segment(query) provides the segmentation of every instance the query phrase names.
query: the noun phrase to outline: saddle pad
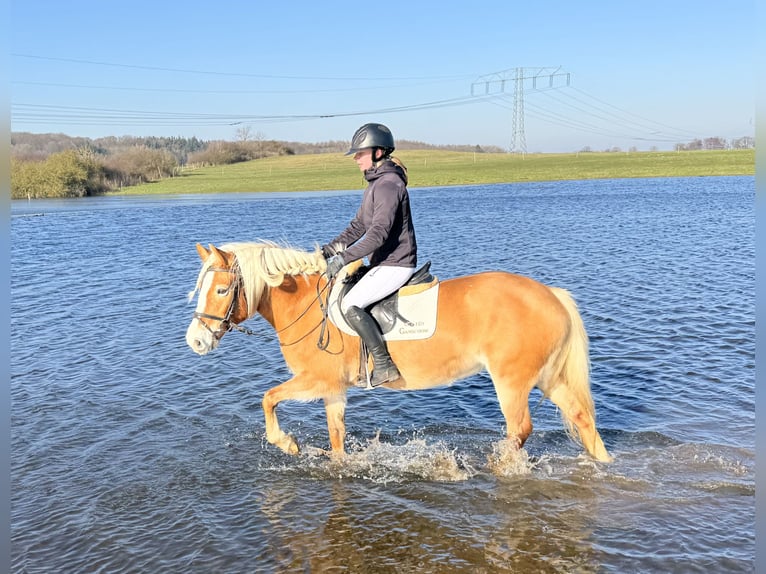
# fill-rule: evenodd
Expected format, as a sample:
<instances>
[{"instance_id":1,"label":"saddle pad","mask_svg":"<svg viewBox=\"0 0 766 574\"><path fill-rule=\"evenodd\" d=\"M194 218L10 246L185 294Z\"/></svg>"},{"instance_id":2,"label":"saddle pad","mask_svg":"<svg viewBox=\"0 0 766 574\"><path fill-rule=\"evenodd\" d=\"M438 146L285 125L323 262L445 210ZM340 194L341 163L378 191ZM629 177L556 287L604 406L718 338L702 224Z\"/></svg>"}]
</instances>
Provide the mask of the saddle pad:
<instances>
[{"instance_id":1,"label":"saddle pad","mask_svg":"<svg viewBox=\"0 0 766 574\"><path fill-rule=\"evenodd\" d=\"M400 293L398 300L398 310L399 314L393 327L388 333L384 334L384 339L388 341L427 339L432 336L436 328L439 281L427 285L425 290L420 291L413 289L414 293L408 295ZM345 320L340 309L338 297L343 286L342 279L345 274L341 272L330 294L328 302L330 321L343 332L354 336L358 336ZM404 289L404 293L410 288ZM421 287L417 285L411 287ZM406 322L401 319L406 318Z\"/></svg>"}]
</instances>

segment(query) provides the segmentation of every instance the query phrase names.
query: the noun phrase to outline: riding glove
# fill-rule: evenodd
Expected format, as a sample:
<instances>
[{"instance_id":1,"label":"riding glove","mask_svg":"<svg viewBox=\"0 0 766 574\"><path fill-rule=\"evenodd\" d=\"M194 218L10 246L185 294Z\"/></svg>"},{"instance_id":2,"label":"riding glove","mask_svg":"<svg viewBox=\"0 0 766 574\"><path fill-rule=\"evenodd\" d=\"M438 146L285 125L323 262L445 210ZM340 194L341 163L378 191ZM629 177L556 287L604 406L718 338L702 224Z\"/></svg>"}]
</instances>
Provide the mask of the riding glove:
<instances>
[{"instance_id":1,"label":"riding glove","mask_svg":"<svg viewBox=\"0 0 766 574\"><path fill-rule=\"evenodd\" d=\"M327 267L326 274L329 280L330 279L334 278L343 267L344 265L344 261L340 255L335 255L327 260Z\"/></svg>"}]
</instances>

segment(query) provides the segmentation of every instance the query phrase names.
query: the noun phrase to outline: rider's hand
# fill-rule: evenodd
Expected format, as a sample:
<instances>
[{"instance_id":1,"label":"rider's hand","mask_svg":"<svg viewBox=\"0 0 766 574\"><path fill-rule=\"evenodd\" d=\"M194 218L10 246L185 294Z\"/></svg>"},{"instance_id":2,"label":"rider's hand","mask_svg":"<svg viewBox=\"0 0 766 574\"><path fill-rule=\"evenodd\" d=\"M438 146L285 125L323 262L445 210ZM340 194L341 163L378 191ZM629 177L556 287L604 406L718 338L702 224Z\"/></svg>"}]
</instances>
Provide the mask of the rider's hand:
<instances>
[{"instance_id":1,"label":"rider's hand","mask_svg":"<svg viewBox=\"0 0 766 574\"><path fill-rule=\"evenodd\" d=\"M321 252L325 259L329 259L330 258L334 255L336 255L336 252L334 248L328 244L326 244L321 246Z\"/></svg>"},{"instance_id":2,"label":"rider's hand","mask_svg":"<svg viewBox=\"0 0 766 574\"><path fill-rule=\"evenodd\" d=\"M339 255L334 255L327 260L327 267L326 274L329 279L333 279L344 266L343 258Z\"/></svg>"}]
</instances>

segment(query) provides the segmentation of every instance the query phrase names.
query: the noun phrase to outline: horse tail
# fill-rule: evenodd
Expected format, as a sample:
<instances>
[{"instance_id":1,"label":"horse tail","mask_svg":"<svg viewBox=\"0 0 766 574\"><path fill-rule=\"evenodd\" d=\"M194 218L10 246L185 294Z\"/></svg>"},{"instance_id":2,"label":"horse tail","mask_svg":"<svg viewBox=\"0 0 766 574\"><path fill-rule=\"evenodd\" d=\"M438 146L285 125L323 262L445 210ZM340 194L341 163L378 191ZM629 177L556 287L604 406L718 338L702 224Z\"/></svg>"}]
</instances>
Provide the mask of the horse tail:
<instances>
[{"instance_id":1,"label":"horse tail","mask_svg":"<svg viewBox=\"0 0 766 574\"><path fill-rule=\"evenodd\" d=\"M588 445L579 431L580 427L573 418L584 416L591 421L595 431L595 408L590 389L590 376L589 343L586 331L575 301L569 292L557 287L549 287L553 293L566 310L570 321L570 327L557 359L550 381L552 384L550 388L542 388L543 392L559 406L563 421L571 437L576 438L590 451L593 445ZM561 404L557 397L556 387L560 385L566 386L566 406Z\"/></svg>"}]
</instances>

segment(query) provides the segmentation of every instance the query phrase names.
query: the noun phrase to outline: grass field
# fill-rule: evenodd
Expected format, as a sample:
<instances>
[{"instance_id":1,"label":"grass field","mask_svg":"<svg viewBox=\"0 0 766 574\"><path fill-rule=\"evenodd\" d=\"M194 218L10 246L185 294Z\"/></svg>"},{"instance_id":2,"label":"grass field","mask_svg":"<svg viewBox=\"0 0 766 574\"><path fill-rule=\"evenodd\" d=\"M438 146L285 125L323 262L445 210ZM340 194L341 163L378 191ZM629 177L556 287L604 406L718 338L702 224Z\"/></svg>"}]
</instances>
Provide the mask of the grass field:
<instances>
[{"instance_id":1,"label":"grass field","mask_svg":"<svg viewBox=\"0 0 766 574\"><path fill-rule=\"evenodd\" d=\"M421 187L484 184L510 182L658 177L733 175L751 175L755 173L755 149L745 150L671 152L617 152L565 154L484 154L430 150L402 151L395 154L408 167L410 188ZM179 176L144 185L126 188L119 194L177 194L234 192L315 191L361 189L365 183L353 160L340 154L321 154L273 157L230 165L183 170Z\"/></svg>"}]
</instances>

